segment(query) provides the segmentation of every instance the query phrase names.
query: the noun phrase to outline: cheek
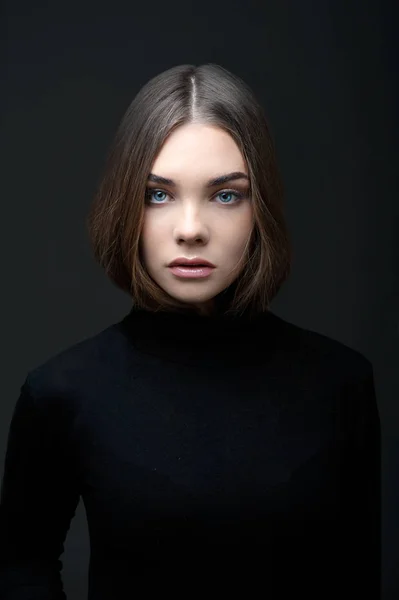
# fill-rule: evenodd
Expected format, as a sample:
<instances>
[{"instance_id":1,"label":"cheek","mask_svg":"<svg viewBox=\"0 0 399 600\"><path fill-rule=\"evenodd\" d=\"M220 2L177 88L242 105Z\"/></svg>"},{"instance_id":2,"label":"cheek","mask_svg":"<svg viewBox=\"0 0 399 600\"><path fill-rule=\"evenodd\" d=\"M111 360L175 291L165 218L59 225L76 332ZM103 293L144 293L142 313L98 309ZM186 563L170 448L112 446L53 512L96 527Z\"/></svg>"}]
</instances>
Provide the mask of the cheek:
<instances>
[{"instance_id":1,"label":"cheek","mask_svg":"<svg viewBox=\"0 0 399 600\"><path fill-rule=\"evenodd\" d=\"M239 252L245 245L250 238L254 225L252 212L248 210L241 215L234 222L230 222L227 226L224 227L224 236L225 244L231 248L231 250Z\"/></svg>"},{"instance_id":2,"label":"cheek","mask_svg":"<svg viewBox=\"0 0 399 600\"><path fill-rule=\"evenodd\" d=\"M162 240L165 236L164 227L153 218L145 217L140 238L142 247L145 252L149 252L154 253L159 246L156 242Z\"/></svg>"}]
</instances>

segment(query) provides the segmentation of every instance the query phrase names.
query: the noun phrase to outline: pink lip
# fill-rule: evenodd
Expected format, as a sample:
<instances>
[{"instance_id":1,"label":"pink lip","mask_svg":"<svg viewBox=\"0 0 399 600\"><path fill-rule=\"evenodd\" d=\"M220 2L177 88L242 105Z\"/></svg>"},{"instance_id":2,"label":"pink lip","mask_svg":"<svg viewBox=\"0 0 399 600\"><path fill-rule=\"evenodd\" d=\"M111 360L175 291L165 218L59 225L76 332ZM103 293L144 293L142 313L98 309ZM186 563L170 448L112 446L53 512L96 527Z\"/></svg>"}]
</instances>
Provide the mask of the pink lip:
<instances>
[{"instance_id":1,"label":"pink lip","mask_svg":"<svg viewBox=\"0 0 399 600\"><path fill-rule=\"evenodd\" d=\"M176 266L200 266L215 267L215 265L203 258L198 256L191 258L179 257L174 260L168 265L169 267Z\"/></svg>"},{"instance_id":2,"label":"pink lip","mask_svg":"<svg viewBox=\"0 0 399 600\"><path fill-rule=\"evenodd\" d=\"M181 265L175 265L170 267L169 267L172 273L177 276L181 278L203 278L209 276L212 271L213 271L214 267L206 266L199 266L193 267L195 266Z\"/></svg>"}]
</instances>

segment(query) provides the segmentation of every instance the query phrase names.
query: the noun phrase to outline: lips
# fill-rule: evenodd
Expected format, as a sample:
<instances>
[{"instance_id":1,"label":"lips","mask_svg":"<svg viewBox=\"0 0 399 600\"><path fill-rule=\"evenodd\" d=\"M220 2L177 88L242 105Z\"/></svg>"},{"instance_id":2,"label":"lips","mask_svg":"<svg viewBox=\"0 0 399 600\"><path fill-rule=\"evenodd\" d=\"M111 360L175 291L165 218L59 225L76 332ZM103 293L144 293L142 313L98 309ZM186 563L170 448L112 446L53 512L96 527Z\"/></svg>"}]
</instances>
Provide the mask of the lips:
<instances>
[{"instance_id":1,"label":"lips","mask_svg":"<svg viewBox=\"0 0 399 600\"><path fill-rule=\"evenodd\" d=\"M177 263L170 267L170 271L174 274L173 275L179 278L190 279L202 279L207 278L211 274L215 267L197 263L194 266L194 263L189 264L179 264Z\"/></svg>"},{"instance_id":2,"label":"lips","mask_svg":"<svg viewBox=\"0 0 399 600\"><path fill-rule=\"evenodd\" d=\"M205 259L199 258L201 257L189 259L184 257L179 257L170 263L168 266L171 267L177 266L182 267L209 267L213 268L216 266L211 263Z\"/></svg>"}]
</instances>

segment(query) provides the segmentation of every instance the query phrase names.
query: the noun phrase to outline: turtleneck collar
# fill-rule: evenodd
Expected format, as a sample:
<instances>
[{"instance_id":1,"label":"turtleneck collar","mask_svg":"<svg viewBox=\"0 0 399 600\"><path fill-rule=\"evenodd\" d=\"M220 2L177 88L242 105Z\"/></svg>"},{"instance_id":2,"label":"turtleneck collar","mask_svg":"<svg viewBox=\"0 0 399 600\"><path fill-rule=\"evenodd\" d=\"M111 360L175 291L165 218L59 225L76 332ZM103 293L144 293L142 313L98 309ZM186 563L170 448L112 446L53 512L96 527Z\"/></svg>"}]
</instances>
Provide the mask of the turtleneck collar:
<instances>
[{"instance_id":1,"label":"turtleneck collar","mask_svg":"<svg viewBox=\"0 0 399 600\"><path fill-rule=\"evenodd\" d=\"M284 321L269 310L252 317L245 313L238 316L215 315L207 316L198 314L167 311L159 311L155 312L133 306L129 313L117 324L139 350L175 362L198 365L215 365L215 361L219 364L229 365L240 364L259 364L273 351L278 336L276 335L278 326Z\"/></svg>"}]
</instances>

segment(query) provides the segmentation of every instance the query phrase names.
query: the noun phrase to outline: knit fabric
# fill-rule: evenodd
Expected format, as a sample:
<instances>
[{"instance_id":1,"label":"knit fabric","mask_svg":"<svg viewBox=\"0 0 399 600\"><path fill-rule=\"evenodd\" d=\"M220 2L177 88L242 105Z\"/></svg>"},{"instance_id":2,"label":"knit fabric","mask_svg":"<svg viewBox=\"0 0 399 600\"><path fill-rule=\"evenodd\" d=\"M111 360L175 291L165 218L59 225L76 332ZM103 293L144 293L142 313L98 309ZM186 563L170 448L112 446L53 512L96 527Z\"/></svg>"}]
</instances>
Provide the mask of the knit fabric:
<instances>
[{"instance_id":1,"label":"knit fabric","mask_svg":"<svg viewBox=\"0 0 399 600\"><path fill-rule=\"evenodd\" d=\"M359 352L331 338L290 323L269 310L256 318L204 316L171 312L151 312L133 307L122 320L66 349L30 371L22 385L10 425L1 491L0 518L0 598L6 600L65 600L62 578L63 543L81 497L86 511L91 547L88 577L89 600L148 598L160 593L189 599L198 597L285 598L380 598L380 426L371 362Z\"/></svg>"}]
</instances>

